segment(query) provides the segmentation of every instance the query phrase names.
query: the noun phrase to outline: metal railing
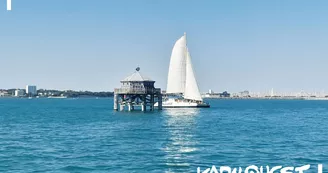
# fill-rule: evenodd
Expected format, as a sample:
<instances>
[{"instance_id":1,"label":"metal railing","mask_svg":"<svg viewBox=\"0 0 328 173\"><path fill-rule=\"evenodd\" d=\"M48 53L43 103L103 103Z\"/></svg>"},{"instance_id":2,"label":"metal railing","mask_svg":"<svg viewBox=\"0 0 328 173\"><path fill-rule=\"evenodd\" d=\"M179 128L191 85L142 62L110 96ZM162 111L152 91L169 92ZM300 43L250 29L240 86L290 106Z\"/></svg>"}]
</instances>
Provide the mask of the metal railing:
<instances>
[{"instance_id":1,"label":"metal railing","mask_svg":"<svg viewBox=\"0 0 328 173\"><path fill-rule=\"evenodd\" d=\"M155 93L160 93L161 91L161 89L159 88L155 88L149 89L141 88L135 89L137 88L115 88L114 91L115 93L120 94L140 94Z\"/></svg>"}]
</instances>

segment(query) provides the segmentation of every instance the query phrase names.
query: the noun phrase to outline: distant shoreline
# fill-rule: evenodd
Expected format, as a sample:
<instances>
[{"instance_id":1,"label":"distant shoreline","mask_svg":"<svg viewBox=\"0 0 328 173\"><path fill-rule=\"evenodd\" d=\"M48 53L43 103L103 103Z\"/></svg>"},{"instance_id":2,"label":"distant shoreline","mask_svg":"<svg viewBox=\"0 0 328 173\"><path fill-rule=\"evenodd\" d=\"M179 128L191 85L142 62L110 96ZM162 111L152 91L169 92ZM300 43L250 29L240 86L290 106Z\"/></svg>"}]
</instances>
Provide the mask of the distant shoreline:
<instances>
[{"instance_id":1,"label":"distant shoreline","mask_svg":"<svg viewBox=\"0 0 328 173\"><path fill-rule=\"evenodd\" d=\"M272 97L274 98L267 97L269 98L261 97L223 97L221 98L204 98L202 99L209 100L297 100L322 101L328 101L328 98L318 98L294 97ZM108 97L103 97L87 96L84 96L80 97L32 97L32 99L48 99L52 100L71 99L108 99L113 98L112 96ZM29 99L29 97L18 97L10 96L6 96L4 97L0 97L0 99Z\"/></svg>"},{"instance_id":2,"label":"distant shoreline","mask_svg":"<svg viewBox=\"0 0 328 173\"><path fill-rule=\"evenodd\" d=\"M57 97L59 98L53 97L32 97L32 99L51 99L53 100L60 99L58 100L63 99L103 99L114 98L112 97L67 97L63 98ZM6 96L4 97L0 97L0 99L29 99L29 97L16 97L10 96Z\"/></svg>"},{"instance_id":3,"label":"distant shoreline","mask_svg":"<svg viewBox=\"0 0 328 173\"><path fill-rule=\"evenodd\" d=\"M69 98L96 97L94 98L113 97L114 95L114 93L112 92L108 92L104 91L100 92L82 91L64 90L65 91L58 90L38 89L36 93L32 94L31 93L27 94L25 89L11 89L3 90L5 89L0 89L0 97L7 97L26 98L30 97L34 98L38 97L41 98L45 98L49 97L56 98L65 97ZM21 92L16 92L19 91Z\"/></svg>"},{"instance_id":4,"label":"distant shoreline","mask_svg":"<svg viewBox=\"0 0 328 173\"><path fill-rule=\"evenodd\" d=\"M215 100L328 100L328 98L326 97L226 97L208 98L207 99L206 97L202 99Z\"/></svg>"}]
</instances>

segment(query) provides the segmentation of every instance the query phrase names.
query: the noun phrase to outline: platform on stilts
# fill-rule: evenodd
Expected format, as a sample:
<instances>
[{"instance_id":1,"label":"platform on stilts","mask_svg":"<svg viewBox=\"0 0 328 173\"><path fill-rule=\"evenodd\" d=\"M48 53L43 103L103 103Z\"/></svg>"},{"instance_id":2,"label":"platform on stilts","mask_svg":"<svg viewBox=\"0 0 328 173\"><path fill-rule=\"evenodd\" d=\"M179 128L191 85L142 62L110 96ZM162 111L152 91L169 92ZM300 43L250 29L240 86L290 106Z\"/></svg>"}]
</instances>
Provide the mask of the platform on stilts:
<instances>
[{"instance_id":1,"label":"platform on stilts","mask_svg":"<svg viewBox=\"0 0 328 173\"><path fill-rule=\"evenodd\" d=\"M155 103L158 102L158 106L156 108L161 111L162 107L162 98L161 89L154 86L155 81L151 80L151 79L144 76L140 74L140 68L138 67L134 73L121 81L121 88L114 88L114 110L121 111L126 110L131 111L135 110L139 108L139 110L144 111L150 110L151 111L155 110Z\"/></svg>"}]
</instances>

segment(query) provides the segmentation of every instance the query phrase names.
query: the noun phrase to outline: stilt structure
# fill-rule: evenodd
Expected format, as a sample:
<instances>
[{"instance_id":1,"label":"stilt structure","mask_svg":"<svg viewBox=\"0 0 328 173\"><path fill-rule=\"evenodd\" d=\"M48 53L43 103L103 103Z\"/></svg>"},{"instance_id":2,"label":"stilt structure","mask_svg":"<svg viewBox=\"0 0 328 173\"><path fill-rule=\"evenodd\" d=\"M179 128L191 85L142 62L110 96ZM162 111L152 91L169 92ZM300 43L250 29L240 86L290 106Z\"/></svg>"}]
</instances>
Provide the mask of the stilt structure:
<instances>
[{"instance_id":1,"label":"stilt structure","mask_svg":"<svg viewBox=\"0 0 328 173\"><path fill-rule=\"evenodd\" d=\"M158 103L157 109L160 110L162 109L162 97L160 88L155 88L154 85L155 81L151 80L152 79L147 78L140 74L140 68L138 67L134 73L121 81L121 88L114 88L114 110L121 111L125 110L132 111L137 107L139 107L141 111L147 111L148 107L151 112L155 109L154 105L157 101Z\"/></svg>"}]
</instances>

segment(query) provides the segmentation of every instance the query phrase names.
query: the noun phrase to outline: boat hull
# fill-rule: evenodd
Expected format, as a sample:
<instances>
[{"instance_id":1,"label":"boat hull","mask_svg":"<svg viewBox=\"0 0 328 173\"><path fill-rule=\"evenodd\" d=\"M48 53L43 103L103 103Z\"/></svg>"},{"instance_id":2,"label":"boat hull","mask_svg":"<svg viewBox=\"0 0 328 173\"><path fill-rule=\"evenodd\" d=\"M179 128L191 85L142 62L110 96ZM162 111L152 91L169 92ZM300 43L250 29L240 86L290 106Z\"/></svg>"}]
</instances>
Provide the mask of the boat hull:
<instances>
[{"instance_id":1,"label":"boat hull","mask_svg":"<svg viewBox=\"0 0 328 173\"><path fill-rule=\"evenodd\" d=\"M202 102L197 102L185 100L180 100L171 99L164 101L162 104L162 108L210 108L210 105L206 103ZM153 106L157 107L158 105L158 103L157 103Z\"/></svg>"},{"instance_id":2,"label":"boat hull","mask_svg":"<svg viewBox=\"0 0 328 173\"><path fill-rule=\"evenodd\" d=\"M166 109L175 108L210 108L210 105L204 105L190 106L166 106L164 104L162 108L168 108Z\"/></svg>"}]
</instances>

